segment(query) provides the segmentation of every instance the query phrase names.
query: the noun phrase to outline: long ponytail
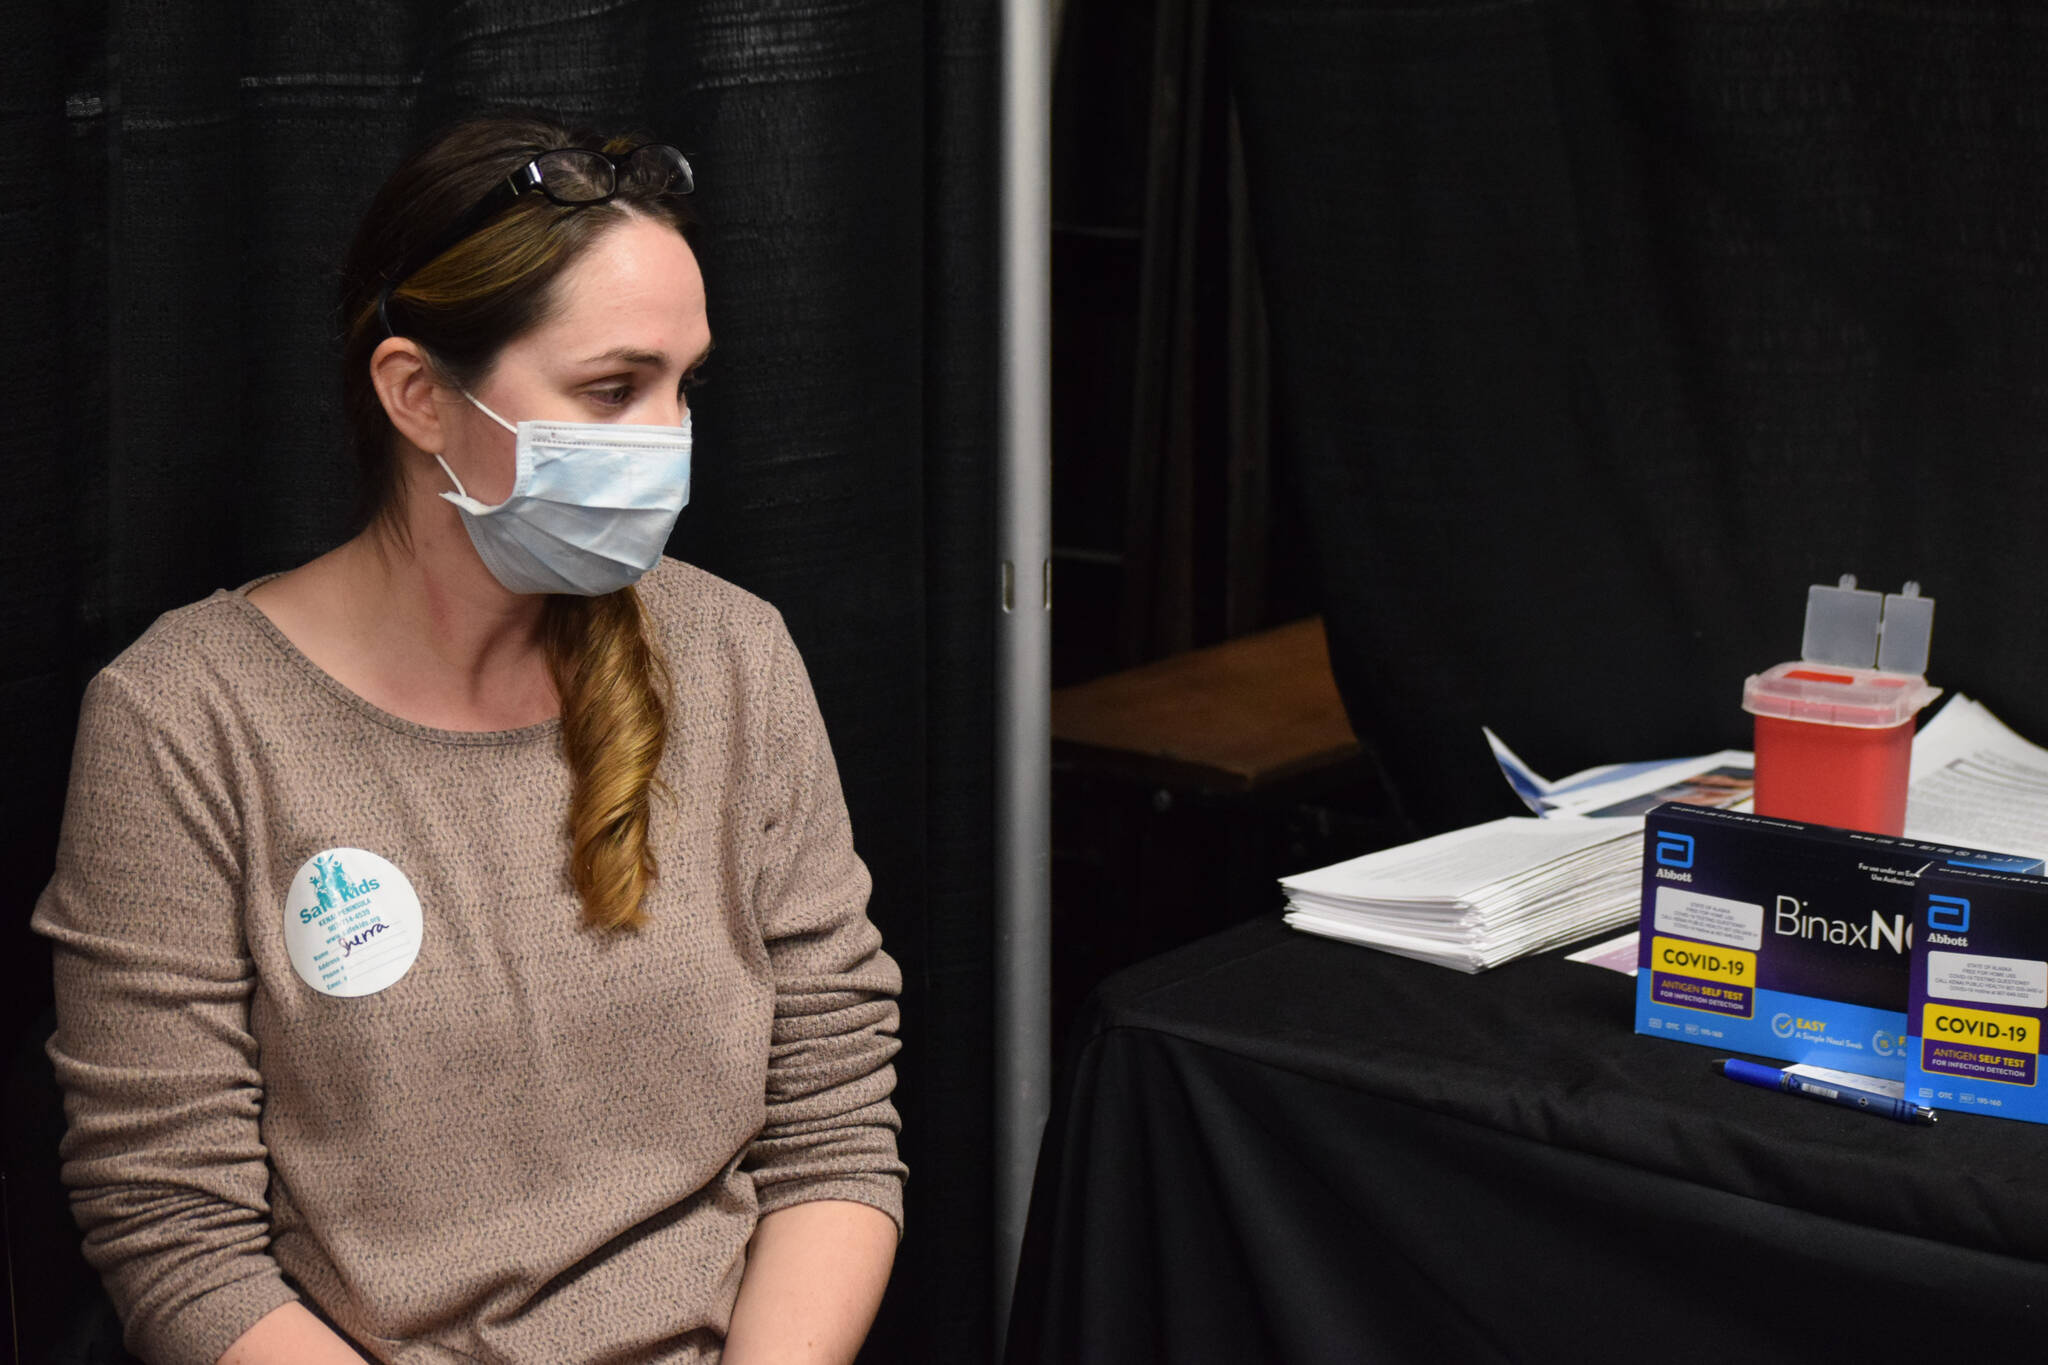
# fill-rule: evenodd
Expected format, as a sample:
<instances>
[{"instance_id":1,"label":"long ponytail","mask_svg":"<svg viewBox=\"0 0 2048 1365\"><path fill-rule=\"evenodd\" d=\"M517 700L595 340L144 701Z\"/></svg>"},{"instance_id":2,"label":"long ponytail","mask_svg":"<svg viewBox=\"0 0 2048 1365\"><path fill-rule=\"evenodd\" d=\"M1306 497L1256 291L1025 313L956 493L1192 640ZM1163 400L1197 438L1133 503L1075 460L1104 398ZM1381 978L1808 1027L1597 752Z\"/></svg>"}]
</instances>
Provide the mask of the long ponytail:
<instances>
[{"instance_id":1,"label":"long ponytail","mask_svg":"<svg viewBox=\"0 0 2048 1365\"><path fill-rule=\"evenodd\" d=\"M584 924L599 930L635 929L646 921L645 898L659 871L648 841L653 799L660 788L657 772L665 745L671 681L664 662L648 640L643 609L634 588L595 598L560 595L549 597L542 622L544 648L562 705L562 743L574 780L569 817L572 880L582 902Z\"/></svg>"}]
</instances>

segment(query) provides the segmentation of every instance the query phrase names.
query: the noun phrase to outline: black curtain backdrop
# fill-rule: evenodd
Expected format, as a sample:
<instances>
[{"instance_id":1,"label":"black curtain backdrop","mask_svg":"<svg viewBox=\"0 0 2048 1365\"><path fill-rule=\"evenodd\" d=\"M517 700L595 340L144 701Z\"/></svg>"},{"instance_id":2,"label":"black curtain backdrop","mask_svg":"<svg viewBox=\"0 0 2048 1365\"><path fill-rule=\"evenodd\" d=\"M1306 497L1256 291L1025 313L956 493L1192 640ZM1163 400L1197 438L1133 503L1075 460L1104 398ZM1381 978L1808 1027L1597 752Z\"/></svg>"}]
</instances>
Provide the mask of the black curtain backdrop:
<instances>
[{"instance_id":1,"label":"black curtain backdrop","mask_svg":"<svg viewBox=\"0 0 2048 1365\"><path fill-rule=\"evenodd\" d=\"M993 482L994 15L968 0L847 0L839 4L366 0L350 3L117 0L99 6L10 0L0 10L0 242L8 323L0 359L0 502L13 522L0 536L0 708L10 1091L8 1199L29 1359L70 1326L53 1320L81 1269L54 1189L34 1059L49 993L47 959L25 924L50 865L79 693L87 677L166 609L311 557L344 537L353 488L340 453L334 282L347 237L374 188L406 148L443 121L487 104L534 104L592 124L637 126L682 145L698 170L701 254L718 352L698 395L696 486L671 550L779 605L809 665L839 760L859 847L876 877L872 912L906 975L901 1083L910 1227L867 1359L963 1361L986 1357L990 1337L989 1072L991 734L989 601Z\"/></svg>"},{"instance_id":2,"label":"black curtain backdrop","mask_svg":"<svg viewBox=\"0 0 2048 1365\"><path fill-rule=\"evenodd\" d=\"M1379 750L1419 826L1435 830L1514 810L1477 732L1488 723L1542 772L1749 745L1743 677L1798 655L1805 586L1850 572L1889 592L1914 577L1937 599L1930 680L1977 697L2024 734L2048 742L2048 633L2037 620L2048 577L2036 527L2048 476L2048 8L2026 0L1456 0L1437 4L1219 0L1219 37L1242 121L1252 214L1271 316L1276 448L1301 492L1319 559L1337 677L1357 727Z\"/></svg>"}]
</instances>

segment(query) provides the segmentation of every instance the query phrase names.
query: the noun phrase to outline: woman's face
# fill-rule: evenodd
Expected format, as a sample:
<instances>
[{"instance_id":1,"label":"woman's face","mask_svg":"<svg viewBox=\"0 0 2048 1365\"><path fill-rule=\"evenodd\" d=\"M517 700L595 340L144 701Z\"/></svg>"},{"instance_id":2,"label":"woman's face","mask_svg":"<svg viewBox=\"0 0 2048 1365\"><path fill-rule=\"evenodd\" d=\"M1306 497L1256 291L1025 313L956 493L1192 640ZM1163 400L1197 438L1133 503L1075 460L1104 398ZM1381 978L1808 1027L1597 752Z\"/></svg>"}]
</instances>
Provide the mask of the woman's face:
<instances>
[{"instance_id":1,"label":"woman's face","mask_svg":"<svg viewBox=\"0 0 2048 1365\"><path fill-rule=\"evenodd\" d=\"M505 346L474 396L508 422L549 420L674 426L688 409L681 386L711 347L703 283L693 252L671 224L635 214L602 234L556 281L553 312L547 320ZM447 446L443 455L472 497L496 505L511 493L515 472L515 436L452 390L441 407Z\"/></svg>"}]
</instances>

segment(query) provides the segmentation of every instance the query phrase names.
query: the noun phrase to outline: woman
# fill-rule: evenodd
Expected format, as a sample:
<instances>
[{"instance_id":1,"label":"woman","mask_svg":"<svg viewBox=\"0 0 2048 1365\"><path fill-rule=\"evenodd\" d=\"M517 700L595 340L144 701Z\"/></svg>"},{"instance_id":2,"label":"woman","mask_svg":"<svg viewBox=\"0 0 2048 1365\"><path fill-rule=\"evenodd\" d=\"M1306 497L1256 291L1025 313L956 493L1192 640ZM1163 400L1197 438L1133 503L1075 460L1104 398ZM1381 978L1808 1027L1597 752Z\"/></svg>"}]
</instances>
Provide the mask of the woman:
<instances>
[{"instance_id":1,"label":"woman","mask_svg":"<svg viewBox=\"0 0 2048 1365\"><path fill-rule=\"evenodd\" d=\"M135 1351L160 1362L774 1360L850 1360L880 1301L901 1223L891 1072L899 978L871 925L830 751L800 661L772 608L659 552L686 494L690 428L684 390L711 345L700 272L682 233L690 170L675 149L575 134L542 121L492 118L448 130L391 176L361 226L343 277L345 413L370 500L364 531L309 565L165 615L88 688L57 872L35 918L54 946L60 1021L50 1048L67 1095L66 1183Z\"/></svg>"}]
</instances>

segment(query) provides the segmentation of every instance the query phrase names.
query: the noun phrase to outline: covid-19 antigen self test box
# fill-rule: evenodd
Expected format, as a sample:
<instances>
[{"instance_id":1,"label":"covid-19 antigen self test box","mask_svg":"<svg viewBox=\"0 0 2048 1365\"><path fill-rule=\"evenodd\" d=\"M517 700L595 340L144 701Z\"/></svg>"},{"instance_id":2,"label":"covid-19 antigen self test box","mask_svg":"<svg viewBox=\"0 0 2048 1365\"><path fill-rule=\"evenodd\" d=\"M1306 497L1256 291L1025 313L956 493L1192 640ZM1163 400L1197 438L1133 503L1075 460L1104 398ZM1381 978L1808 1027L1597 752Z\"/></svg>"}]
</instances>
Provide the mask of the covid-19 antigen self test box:
<instances>
[{"instance_id":1,"label":"covid-19 antigen self test box","mask_svg":"<svg viewBox=\"0 0 2048 1365\"><path fill-rule=\"evenodd\" d=\"M1646 816L1636 1020L1639 1033L1891 1079L1902 1078L1906 1069L1908 984L1920 877L1933 868L1955 864L2019 874L2040 872L2042 861L1717 809L1666 803Z\"/></svg>"},{"instance_id":2,"label":"covid-19 antigen self test box","mask_svg":"<svg viewBox=\"0 0 2048 1365\"><path fill-rule=\"evenodd\" d=\"M2048 1015L2048 880L1957 869L1931 871L1922 881L1913 950L1907 1037L1906 1097L1916 1104L2048 1123L2048 1098L2040 1076L2041 1028Z\"/></svg>"}]
</instances>

